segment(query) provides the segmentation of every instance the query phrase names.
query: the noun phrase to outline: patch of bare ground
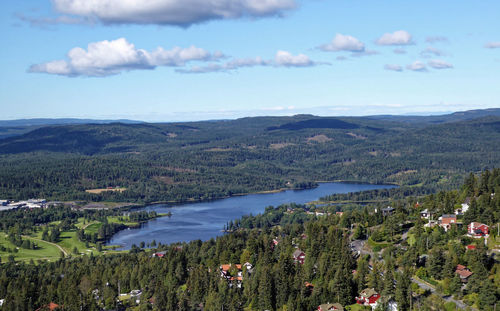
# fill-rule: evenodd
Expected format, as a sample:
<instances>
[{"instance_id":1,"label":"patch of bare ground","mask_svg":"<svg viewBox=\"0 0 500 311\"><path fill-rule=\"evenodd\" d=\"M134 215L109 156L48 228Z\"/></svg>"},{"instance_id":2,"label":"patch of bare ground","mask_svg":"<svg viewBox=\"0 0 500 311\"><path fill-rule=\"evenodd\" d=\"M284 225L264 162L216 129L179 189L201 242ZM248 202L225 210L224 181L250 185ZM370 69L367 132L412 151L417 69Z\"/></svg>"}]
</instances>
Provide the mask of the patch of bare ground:
<instances>
[{"instance_id":1,"label":"patch of bare ground","mask_svg":"<svg viewBox=\"0 0 500 311\"><path fill-rule=\"evenodd\" d=\"M409 174L417 173L417 170L407 170L403 171L400 171L394 174L389 175L387 178L393 178L408 174Z\"/></svg>"},{"instance_id":2,"label":"patch of bare ground","mask_svg":"<svg viewBox=\"0 0 500 311\"><path fill-rule=\"evenodd\" d=\"M196 170L185 168L174 167L164 166L157 166L157 168L162 169L163 169L180 173L196 173Z\"/></svg>"},{"instance_id":3,"label":"patch of bare ground","mask_svg":"<svg viewBox=\"0 0 500 311\"><path fill-rule=\"evenodd\" d=\"M269 148L277 150L277 149L281 149L289 146L295 145L296 144L288 143L273 143L269 145Z\"/></svg>"},{"instance_id":4,"label":"patch of bare ground","mask_svg":"<svg viewBox=\"0 0 500 311\"><path fill-rule=\"evenodd\" d=\"M372 151L368 152L368 153L373 156L377 156L378 155L378 151Z\"/></svg>"},{"instance_id":5,"label":"patch of bare ground","mask_svg":"<svg viewBox=\"0 0 500 311\"><path fill-rule=\"evenodd\" d=\"M109 187L107 188L91 189L85 190L85 192L95 194L99 194L103 192L109 191L114 192L122 192L127 190L127 188L121 187Z\"/></svg>"},{"instance_id":6,"label":"patch of bare ground","mask_svg":"<svg viewBox=\"0 0 500 311\"><path fill-rule=\"evenodd\" d=\"M399 152L393 152L389 154L393 157L400 157L401 155L401 153Z\"/></svg>"},{"instance_id":7,"label":"patch of bare ground","mask_svg":"<svg viewBox=\"0 0 500 311\"><path fill-rule=\"evenodd\" d=\"M176 183L172 177L166 176L154 176L153 179L159 182L164 183L169 185L176 184Z\"/></svg>"},{"instance_id":8,"label":"patch of bare ground","mask_svg":"<svg viewBox=\"0 0 500 311\"><path fill-rule=\"evenodd\" d=\"M207 149L204 151L211 152L228 152L234 150L230 148L222 148L216 147L214 148Z\"/></svg>"},{"instance_id":9,"label":"patch of bare ground","mask_svg":"<svg viewBox=\"0 0 500 311\"><path fill-rule=\"evenodd\" d=\"M367 137L362 135L357 134L350 132L346 133L346 134L357 139L367 139Z\"/></svg>"},{"instance_id":10,"label":"patch of bare ground","mask_svg":"<svg viewBox=\"0 0 500 311\"><path fill-rule=\"evenodd\" d=\"M357 162L355 161L357 160L352 159L351 160L347 160L342 162L342 164L346 166L351 165Z\"/></svg>"},{"instance_id":11,"label":"patch of bare ground","mask_svg":"<svg viewBox=\"0 0 500 311\"><path fill-rule=\"evenodd\" d=\"M174 138L178 136L176 133L167 133L166 135L171 138Z\"/></svg>"},{"instance_id":12,"label":"patch of bare ground","mask_svg":"<svg viewBox=\"0 0 500 311\"><path fill-rule=\"evenodd\" d=\"M312 142L323 143L330 141L332 141L332 139L327 136L323 134L319 134L312 137L307 138L307 142L310 143Z\"/></svg>"}]
</instances>

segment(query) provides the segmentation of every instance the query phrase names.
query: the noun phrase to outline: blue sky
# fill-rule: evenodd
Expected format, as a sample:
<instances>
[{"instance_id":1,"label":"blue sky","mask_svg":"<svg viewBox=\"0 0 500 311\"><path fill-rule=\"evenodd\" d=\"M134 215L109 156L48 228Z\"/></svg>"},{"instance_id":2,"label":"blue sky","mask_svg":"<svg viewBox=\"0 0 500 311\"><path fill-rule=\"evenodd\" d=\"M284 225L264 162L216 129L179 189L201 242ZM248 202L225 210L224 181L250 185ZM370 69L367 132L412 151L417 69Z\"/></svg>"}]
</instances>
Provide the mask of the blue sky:
<instances>
[{"instance_id":1,"label":"blue sky","mask_svg":"<svg viewBox=\"0 0 500 311\"><path fill-rule=\"evenodd\" d=\"M499 107L500 86L500 1L474 1L307 0L215 0L211 2L200 0L6 0L0 4L0 26L3 42L1 51L0 96L1 119L46 117L125 118L153 121L201 120L261 115L291 115L299 113L322 115L349 115L430 113Z\"/></svg>"}]
</instances>

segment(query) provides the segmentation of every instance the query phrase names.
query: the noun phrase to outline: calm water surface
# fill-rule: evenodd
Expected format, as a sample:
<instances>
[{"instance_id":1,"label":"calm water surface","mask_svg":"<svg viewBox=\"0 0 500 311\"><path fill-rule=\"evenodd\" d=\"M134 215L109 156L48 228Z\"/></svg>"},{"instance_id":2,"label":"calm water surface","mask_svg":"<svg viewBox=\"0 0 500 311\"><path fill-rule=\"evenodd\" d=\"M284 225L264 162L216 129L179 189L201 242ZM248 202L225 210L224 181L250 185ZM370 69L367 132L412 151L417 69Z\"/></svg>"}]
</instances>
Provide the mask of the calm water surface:
<instances>
[{"instance_id":1,"label":"calm water surface","mask_svg":"<svg viewBox=\"0 0 500 311\"><path fill-rule=\"evenodd\" d=\"M108 243L110 245L119 245L124 249L129 249L132 244L139 245L142 240L147 243L155 240L164 244L179 242L186 242L199 239L204 241L223 234L221 231L226 223L232 220L251 214L255 215L263 212L267 206L278 206L282 204L295 202L301 205L318 199L329 194L354 192L366 190L394 188L394 186L386 185L379 185L344 183L321 183L317 188L304 190L289 190L277 193L255 194L233 197L214 201L175 205L158 204L145 207L140 210L154 211L161 213L171 212L173 216L157 218L146 223L140 228L124 230L114 235Z\"/></svg>"}]
</instances>

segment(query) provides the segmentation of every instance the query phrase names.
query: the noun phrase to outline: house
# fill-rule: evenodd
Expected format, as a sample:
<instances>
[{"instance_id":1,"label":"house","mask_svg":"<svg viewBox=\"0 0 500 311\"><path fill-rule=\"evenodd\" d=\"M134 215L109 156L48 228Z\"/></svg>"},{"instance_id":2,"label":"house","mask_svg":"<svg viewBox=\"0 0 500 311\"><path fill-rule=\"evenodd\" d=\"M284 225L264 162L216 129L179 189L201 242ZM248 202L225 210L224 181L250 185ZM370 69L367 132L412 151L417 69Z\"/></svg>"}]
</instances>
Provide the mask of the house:
<instances>
[{"instance_id":1,"label":"house","mask_svg":"<svg viewBox=\"0 0 500 311\"><path fill-rule=\"evenodd\" d=\"M359 297L356 297L356 303L367 306L372 306L372 307L376 306L377 302L377 301L380 297L380 294L376 292L373 288L367 288L360 292L360 293Z\"/></svg>"},{"instance_id":2,"label":"house","mask_svg":"<svg viewBox=\"0 0 500 311\"><path fill-rule=\"evenodd\" d=\"M445 214L438 218L439 224L440 228L441 227L446 231L448 231L451 227L452 224L456 224L457 223L457 219L455 214Z\"/></svg>"},{"instance_id":3,"label":"house","mask_svg":"<svg viewBox=\"0 0 500 311\"><path fill-rule=\"evenodd\" d=\"M344 310L343 306L337 303L329 303L325 304L319 305L317 310L320 311L329 311L338 310L342 311Z\"/></svg>"},{"instance_id":4,"label":"house","mask_svg":"<svg viewBox=\"0 0 500 311\"><path fill-rule=\"evenodd\" d=\"M470 244L466 246L467 250L475 250L476 248L476 246L472 244Z\"/></svg>"},{"instance_id":5,"label":"house","mask_svg":"<svg viewBox=\"0 0 500 311\"><path fill-rule=\"evenodd\" d=\"M297 262L304 265L305 259L306 254L302 251L299 249L298 249L294 251L293 256L294 262L297 263Z\"/></svg>"},{"instance_id":6,"label":"house","mask_svg":"<svg viewBox=\"0 0 500 311\"><path fill-rule=\"evenodd\" d=\"M163 258L165 256L166 252L167 251L160 251L162 252L157 252L153 253L151 257L155 258L155 257L159 258Z\"/></svg>"},{"instance_id":7,"label":"house","mask_svg":"<svg viewBox=\"0 0 500 311\"><path fill-rule=\"evenodd\" d=\"M340 217L342 217L344 213L345 212L343 212L339 211L341 212L336 212L336 215Z\"/></svg>"},{"instance_id":8,"label":"house","mask_svg":"<svg viewBox=\"0 0 500 311\"><path fill-rule=\"evenodd\" d=\"M429 220L429 222L425 224L424 223L424 227L428 228L432 228L436 226L437 224L438 226L438 221L434 220Z\"/></svg>"},{"instance_id":9,"label":"house","mask_svg":"<svg viewBox=\"0 0 500 311\"><path fill-rule=\"evenodd\" d=\"M253 271L253 265L251 263L247 262L244 264L243 265L243 266L246 270L248 274L251 274Z\"/></svg>"},{"instance_id":10,"label":"house","mask_svg":"<svg viewBox=\"0 0 500 311\"><path fill-rule=\"evenodd\" d=\"M454 271L458 274L463 284L468 282L468 278L473 274L467 267L459 264L458 266L457 264L456 271Z\"/></svg>"},{"instance_id":11,"label":"house","mask_svg":"<svg viewBox=\"0 0 500 311\"><path fill-rule=\"evenodd\" d=\"M381 209L382 215L385 216L389 216L393 214L395 209L389 206L385 208L383 208Z\"/></svg>"},{"instance_id":12,"label":"house","mask_svg":"<svg viewBox=\"0 0 500 311\"><path fill-rule=\"evenodd\" d=\"M56 310L62 307L57 304L52 302L48 303L50 304L41 307L36 310L37 311L51 311Z\"/></svg>"},{"instance_id":13,"label":"house","mask_svg":"<svg viewBox=\"0 0 500 311\"><path fill-rule=\"evenodd\" d=\"M471 222L468 226L468 235L475 238L488 237L489 235L489 226L486 225L481 223L475 222Z\"/></svg>"},{"instance_id":14,"label":"house","mask_svg":"<svg viewBox=\"0 0 500 311\"><path fill-rule=\"evenodd\" d=\"M242 286L243 276L242 265L240 264L234 264L236 265L228 264L223 264L218 268L220 269L221 277L227 280L229 284L229 288L235 285L239 288L243 287ZM245 267L252 269L252 268L251 264L247 263L246 262Z\"/></svg>"},{"instance_id":15,"label":"house","mask_svg":"<svg viewBox=\"0 0 500 311\"><path fill-rule=\"evenodd\" d=\"M311 293L312 292L314 288L314 284L313 284L309 282L305 282L304 285L308 293Z\"/></svg>"},{"instance_id":16,"label":"house","mask_svg":"<svg viewBox=\"0 0 500 311\"><path fill-rule=\"evenodd\" d=\"M426 219L430 219L432 217L433 213L428 211L428 209L426 209L420 212L420 217Z\"/></svg>"}]
</instances>

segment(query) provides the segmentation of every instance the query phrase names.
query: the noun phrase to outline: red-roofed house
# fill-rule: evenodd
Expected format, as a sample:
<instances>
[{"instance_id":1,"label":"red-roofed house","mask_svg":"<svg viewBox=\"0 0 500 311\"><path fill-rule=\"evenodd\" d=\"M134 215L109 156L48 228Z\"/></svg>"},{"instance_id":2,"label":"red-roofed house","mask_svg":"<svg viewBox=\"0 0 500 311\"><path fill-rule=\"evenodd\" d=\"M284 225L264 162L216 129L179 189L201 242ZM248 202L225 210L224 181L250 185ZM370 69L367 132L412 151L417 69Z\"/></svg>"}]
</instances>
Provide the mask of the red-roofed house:
<instances>
[{"instance_id":1,"label":"red-roofed house","mask_svg":"<svg viewBox=\"0 0 500 311\"><path fill-rule=\"evenodd\" d=\"M41 307L36 310L37 311L51 311L59 309L61 307L58 304L51 302L49 304Z\"/></svg>"},{"instance_id":2,"label":"red-roofed house","mask_svg":"<svg viewBox=\"0 0 500 311\"><path fill-rule=\"evenodd\" d=\"M457 223L457 219L456 215L452 214L446 214L439 217L439 226L441 226L446 231L448 231L451 227L452 224L456 224Z\"/></svg>"},{"instance_id":3,"label":"red-roofed house","mask_svg":"<svg viewBox=\"0 0 500 311\"><path fill-rule=\"evenodd\" d=\"M356 302L359 304L373 307L377 304L377 300L380 298L380 294L376 292L373 288L367 288L360 292L360 293L359 297L356 297Z\"/></svg>"},{"instance_id":4,"label":"red-roofed house","mask_svg":"<svg viewBox=\"0 0 500 311\"><path fill-rule=\"evenodd\" d=\"M319 305L317 310L320 311L342 311L344 310L343 306L337 303L332 303L334 304L329 303L325 304Z\"/></svg>"},{"instance_id":5,"label":"red-roofed house","mask_svg":"<svg viewBox=\"0 0 500 311\"><path fill-rule=\"evenodd\" d=\"M466 246L467 250L475 250L476 248L476 246L472 244L470 244Z\"/></svg>"},{"instance_id":6,"label":"red-roofed house","mask_svg":"<svg viewBox=\"0 0 500 311\"><path fill-rule=\"evenodd\" d=\"M488 237L489 235L489 226L486 225L481 223L475 222L471 222L468 226L468 235L475 238Z\"/></svg>"},{"instance_id":7,"label":"red-roofed house","mask_svg":"<svg viewBox=\"0 0 500 311\"><path fill-rule=\"evenodd\" d=\"M231 288L234 284L235 285L239 288L243 287L242 286L243 277L242 266L241 264L235 264L234 266L231 264L222 264L220 267L221 277L227 280ZM232 276L231 272L232 268L236 275L237 276Z\"/></svg>"},{"instance_id":8,"label":"red-roofed house","mask_svg":"<svg viewBox=\"0 0 500 311\"><path fill-rule=\"evenodd\" d=\"M460 278L463 283L467 283L468 282L468 278L473 274L467 267L459 264L460 265L457 265L455 273L456 272L459 276Z\"/></svg>"},{"instance_id":9,"label":"red-roofed house","mask_svg":"<svg viewBox=\"0 0 500 311\"><path fill-rule=\"evenodd\" d=\"M298 249L294 251L293 256L294 262L297 263L297 262L304 265L305 259L306 254L302 251L299 249Z\"/></svg>"}]
</instances>

